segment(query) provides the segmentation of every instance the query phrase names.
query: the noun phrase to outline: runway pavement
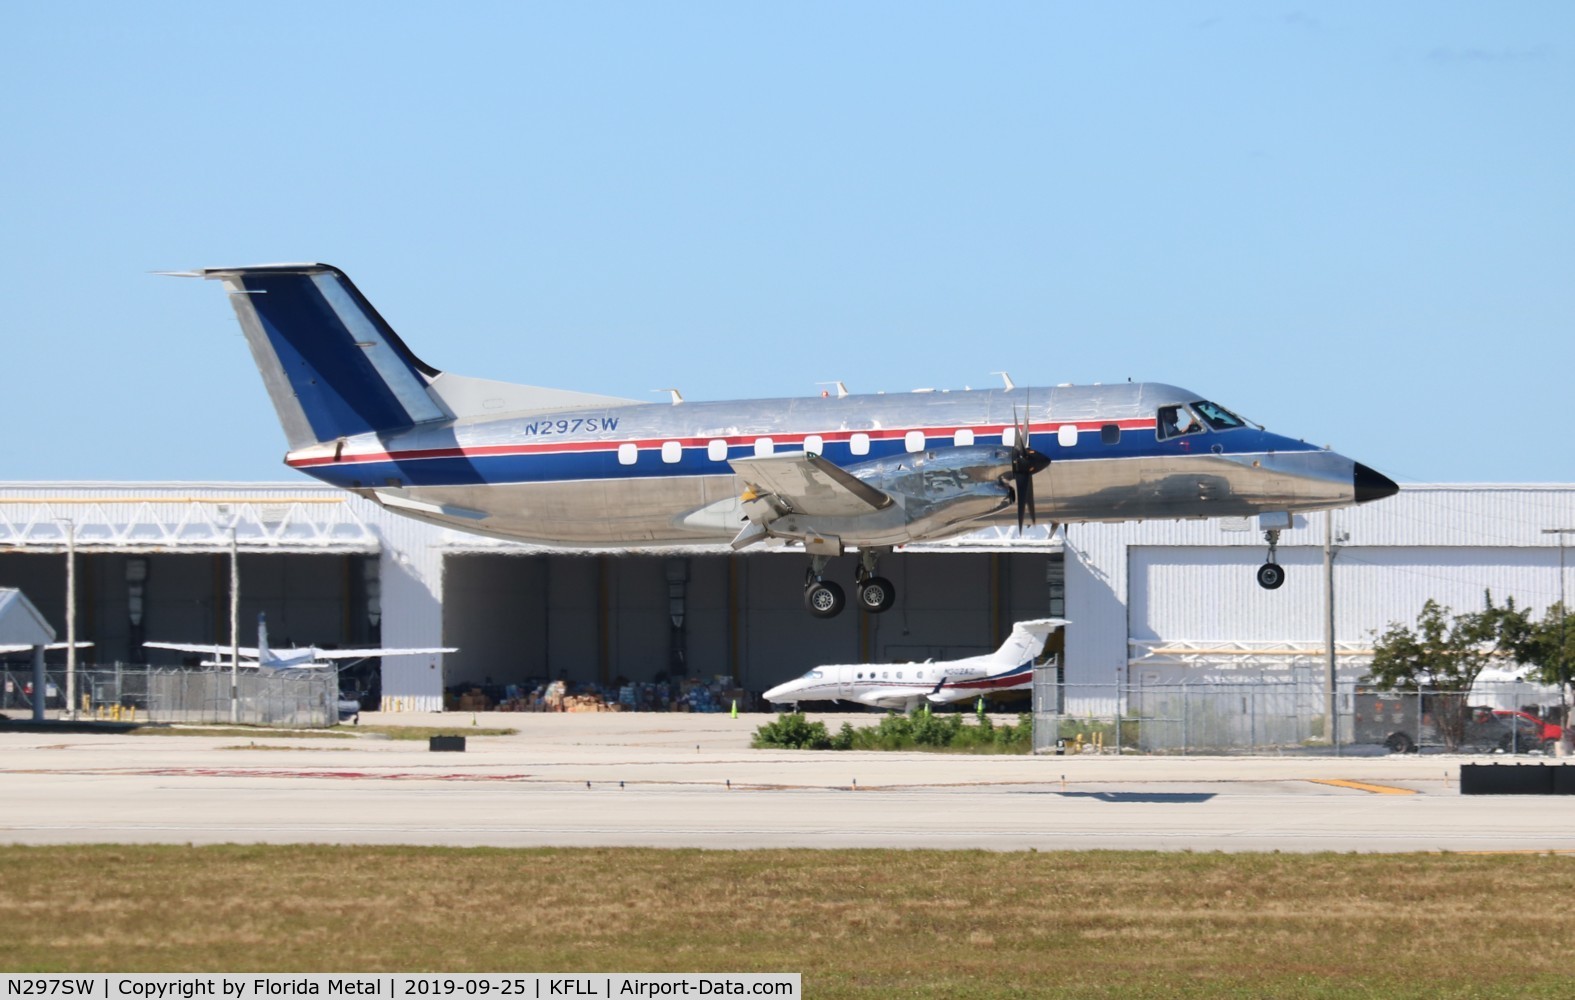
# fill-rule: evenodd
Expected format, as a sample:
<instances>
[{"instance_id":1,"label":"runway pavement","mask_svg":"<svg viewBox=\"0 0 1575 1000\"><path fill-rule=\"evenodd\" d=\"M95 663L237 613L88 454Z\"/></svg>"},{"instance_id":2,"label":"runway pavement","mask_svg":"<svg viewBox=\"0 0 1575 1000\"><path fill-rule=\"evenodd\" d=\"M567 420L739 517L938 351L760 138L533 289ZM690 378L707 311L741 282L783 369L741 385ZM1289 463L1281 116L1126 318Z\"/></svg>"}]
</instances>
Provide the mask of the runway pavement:
<instances>
[{"instance_id":1,"label":"runway pavement","mask_svg":"<svg viewBox=\"0 0 1575 1000\"><path fill-rule=\"evenodd\" d=\"M1460 796L1458 767L1484 758L1434 755L1163 757L1100 755L1023 757L751 750L748 739L766 716L589 713L479 715L477 726L514 726L516 736L469 738L464 753L430 752L426 743L360 736L345 740L0 731L0 843L342 843L480 846L643 846L741 849L771 847L968 848L999 850L1125 849L1255 851L1575 851L1575 798L1564 796ZM463 736L472 726L469 714L364 717L363 721L442 725Z\"/></svg>"}]
</instances>

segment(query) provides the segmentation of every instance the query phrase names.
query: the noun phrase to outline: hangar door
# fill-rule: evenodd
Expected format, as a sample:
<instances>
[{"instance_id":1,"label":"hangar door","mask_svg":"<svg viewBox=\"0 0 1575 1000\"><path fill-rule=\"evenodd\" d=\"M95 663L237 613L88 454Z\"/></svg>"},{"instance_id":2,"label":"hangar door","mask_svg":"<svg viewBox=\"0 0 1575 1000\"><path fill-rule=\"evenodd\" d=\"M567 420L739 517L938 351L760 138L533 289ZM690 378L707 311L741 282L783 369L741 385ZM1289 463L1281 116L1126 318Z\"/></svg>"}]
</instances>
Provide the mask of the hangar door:
<instances>
[{"instance_id":1,"label":"hangar door","mask_svg":"<svg viewBox=\"0 0 1575 1000\"><path fill-rule=\"evenodd\" d=\"M451 553L444 558L444 643L460 650L445 657L445 686L517 684L526 687L560 676L578 682L652 681L664 676L732 676L744 688L758 692L822 663L878 662L963 656L995 648L1016 620L1051 615L1052 590L1060 601L1060 553L1034 552L902 552L883 558L880 569L898 587L898 605L883 615L864 615L851 608L830 621L811 618L802 606L805 563L801 553L689 554ZM853 558L835 561L831 572L850 590Z\"/></svg>"}]
</instances>

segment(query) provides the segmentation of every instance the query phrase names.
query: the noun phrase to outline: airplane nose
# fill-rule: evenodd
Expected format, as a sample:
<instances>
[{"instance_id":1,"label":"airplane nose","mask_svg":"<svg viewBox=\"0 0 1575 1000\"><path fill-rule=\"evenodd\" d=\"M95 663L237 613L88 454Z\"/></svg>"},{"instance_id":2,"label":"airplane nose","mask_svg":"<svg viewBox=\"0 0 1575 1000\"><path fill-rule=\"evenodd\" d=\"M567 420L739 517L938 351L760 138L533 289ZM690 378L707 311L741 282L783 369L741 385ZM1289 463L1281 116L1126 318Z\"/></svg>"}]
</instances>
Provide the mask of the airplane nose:
<instances>
[{"instance_id":1,"label":"airplane nose","mask_svg":"<svg viewBox=\"0 0 1575 1000\"><path fill-rule=\"evenodd\" d=\"M1360 504L1392 496L1399 492L1399 485L1382 474L1360 463L1354 463L1354 493L1356 503Z\"/></svg>"}]
</instances>

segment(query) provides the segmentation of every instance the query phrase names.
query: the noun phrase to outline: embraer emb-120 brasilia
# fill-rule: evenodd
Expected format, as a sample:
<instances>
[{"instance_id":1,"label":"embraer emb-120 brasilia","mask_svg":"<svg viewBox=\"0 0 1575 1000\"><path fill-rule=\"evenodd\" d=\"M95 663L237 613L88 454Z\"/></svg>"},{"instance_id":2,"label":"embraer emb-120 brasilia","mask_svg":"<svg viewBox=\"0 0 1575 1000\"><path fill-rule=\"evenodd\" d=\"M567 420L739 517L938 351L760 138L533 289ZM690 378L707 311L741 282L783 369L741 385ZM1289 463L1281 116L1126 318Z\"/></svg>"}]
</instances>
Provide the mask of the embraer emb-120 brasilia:
<instances>
[{"instance_id":1,"label":"embraer emb-120 brasilia","mask_svg":"<svg viewBox=\"0 0 1575 1000\"><path fill-rule=\"evenodd\" d=\"M843 590L824 575L830 559L856 549L856 603L869 613L892 606L894 585L878 573L878 560L895 547L1045 515L1055 523L1263 515L1269 556L1257 579L1268 590L1284 582L1274 551L1290 513L1341 507L1391 496L1399 488L1387 477L1330 450L1271 433L1192 391L1157 383L1014 388L891 395L845 395L724 402L684 402L675 391L672 405L476 379L439 371L416 356L341 271L325 264L285 264L182 272L223 281L288 438L287 464L403 514L457 529L542 544L579 547L728 542L737 550L770 539L803 546L810 559L803 598L812 615L831 618L844 606Z\"/></svg>"}]
</instances>

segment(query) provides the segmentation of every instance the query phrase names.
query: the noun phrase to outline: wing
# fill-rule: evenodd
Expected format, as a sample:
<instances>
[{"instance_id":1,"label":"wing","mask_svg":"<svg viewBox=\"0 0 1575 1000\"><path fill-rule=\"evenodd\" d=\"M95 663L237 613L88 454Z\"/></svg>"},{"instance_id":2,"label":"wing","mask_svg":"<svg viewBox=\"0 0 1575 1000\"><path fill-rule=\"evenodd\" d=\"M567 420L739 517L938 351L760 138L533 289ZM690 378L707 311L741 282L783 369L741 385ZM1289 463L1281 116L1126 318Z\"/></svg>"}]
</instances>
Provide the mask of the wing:
<instances>
[{"instance_id":1,"label":"wing","mask_svg":"<svg viewBox=\"0 0 1575 1000\"><path fill-rule=\"evenodd\" d=\"M11 653L32 651L35 647L29 644L0 644L0 653ZM64 642L43 644L46 650L57 650L66 648L71 644ZM81 648L91 647L94 643L86 641L78 641L74 646Z\"/></svg>"},{"instance_id":2,"label":"wing","mask_svg":"<svg viewBox=\"0 0 1575 1000\"><path fill-rule=\"evenodd\" d=\"M312 658L317 661L327 660L350 659L402 655L420 655L456 652L458 647L433 647L429 648L361 648L339 649L313 649Z\"/></svg>"},{"instance_id":3,"label":"wing","mask_svg":"<svg viewBox=\"0 0 1575 1000\"><path fill-rule=\"evenodd\" d=\"M792 512L809 515L832 516L856 516L889 507L894 501L890 495L858 479L836 465L816 455L799 452L787 454L730 460L731 467L749 486L752 491L771 501L780 513Z\"/></svg>"},{"instance_id":4,"label":"wing","mask_svg":"<svg viewBox=\"0 0 1575 1000\"><path fill-rule=\"evenodd\" d=\"M227 656L237 648L228 645L192 644L157 642L143 642L144 647L196 653L217 657L222 655ZM258 648L241 646L237 649L241 656L256 659L258 655Z\"/></svg>"}]
</instances>

